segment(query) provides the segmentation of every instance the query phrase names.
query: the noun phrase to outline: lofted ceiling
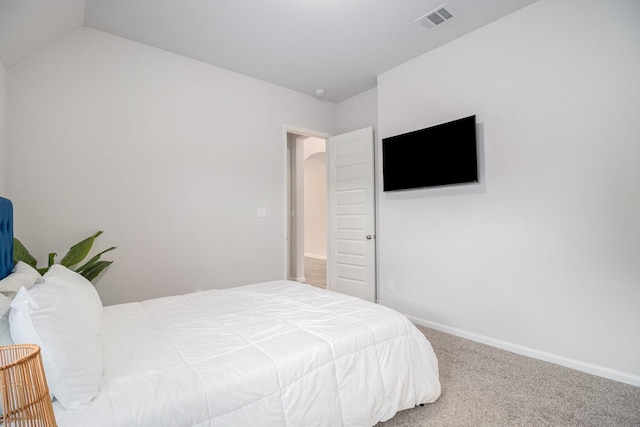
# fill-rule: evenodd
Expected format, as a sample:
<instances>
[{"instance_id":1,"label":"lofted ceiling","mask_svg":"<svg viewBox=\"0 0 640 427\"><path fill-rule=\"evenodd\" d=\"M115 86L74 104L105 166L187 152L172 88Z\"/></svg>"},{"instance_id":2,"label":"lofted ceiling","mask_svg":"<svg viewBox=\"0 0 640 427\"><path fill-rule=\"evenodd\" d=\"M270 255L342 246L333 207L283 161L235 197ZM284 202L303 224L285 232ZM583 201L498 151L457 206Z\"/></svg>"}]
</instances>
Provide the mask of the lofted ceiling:
<instances>
[{"instance_id":1,"label":"lofted ceiling","mask_svg":"<svg viewBox=\"0 0 640 427\"><path fill-rule=\"evenodd\" d=\"M532 3L537 0L208 0L0 0L0 60L7 69L82 25L169 51L311 95L318 89L324 89L326 101L339 102L376 86L377 75ZM432 29L416 24L415 20L443 4L453 17Z\"/></svg>"}]
</instances>

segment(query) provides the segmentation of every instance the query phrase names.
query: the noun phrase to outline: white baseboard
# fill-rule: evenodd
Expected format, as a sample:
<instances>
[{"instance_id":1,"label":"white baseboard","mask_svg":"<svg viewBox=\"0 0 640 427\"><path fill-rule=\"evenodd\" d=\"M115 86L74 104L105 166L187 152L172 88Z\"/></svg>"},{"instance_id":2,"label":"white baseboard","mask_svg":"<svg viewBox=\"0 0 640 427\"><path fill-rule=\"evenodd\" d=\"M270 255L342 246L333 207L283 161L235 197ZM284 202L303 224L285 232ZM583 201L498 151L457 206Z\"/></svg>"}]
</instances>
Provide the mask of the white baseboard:
<instances>
[{"instance_id":1,"label":"white baseboard","mask_svg":"<svg viewBox=\"0 0 640 427\"><path fill-rule=\"evenodd\" d=\"M485 344L508 351L570 368L635 386L640 387L640 376L616 370L593 364L557 355L512 343L459 329L433 322L411 316L406 316L411 320L417 324L467 339Z\"/></svg>"},{"instance_id":2,"label":"white baseboard","mask_svg":"<svg viewBox=\"0 0 640 427\"><path fill-rule=\"evenodd\" d=\"M326 255L321 255L308 253L304 253L304 256L307 257L317 259L325 260L327 259Z\"/></svg>"}]
</instances>

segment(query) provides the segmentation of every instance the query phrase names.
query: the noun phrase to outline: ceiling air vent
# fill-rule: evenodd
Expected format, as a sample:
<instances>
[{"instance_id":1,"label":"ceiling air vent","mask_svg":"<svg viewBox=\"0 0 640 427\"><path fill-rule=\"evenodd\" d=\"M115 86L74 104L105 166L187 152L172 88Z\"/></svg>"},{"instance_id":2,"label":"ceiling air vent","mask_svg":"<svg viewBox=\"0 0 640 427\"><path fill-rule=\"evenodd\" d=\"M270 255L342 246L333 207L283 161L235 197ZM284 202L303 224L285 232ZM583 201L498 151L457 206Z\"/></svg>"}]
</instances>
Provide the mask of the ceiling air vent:
<instances>
[{"instance_id":1,"label":"ceiling air vent","mask_svg":"<svg viewBox=\"0 0 640 427\"><path fill-rule=\"evenodd\" d=\"M415 20L414 22L418 23L430 29L452 18L454 16L442 5Z\"/></svg>"}]
</instances>

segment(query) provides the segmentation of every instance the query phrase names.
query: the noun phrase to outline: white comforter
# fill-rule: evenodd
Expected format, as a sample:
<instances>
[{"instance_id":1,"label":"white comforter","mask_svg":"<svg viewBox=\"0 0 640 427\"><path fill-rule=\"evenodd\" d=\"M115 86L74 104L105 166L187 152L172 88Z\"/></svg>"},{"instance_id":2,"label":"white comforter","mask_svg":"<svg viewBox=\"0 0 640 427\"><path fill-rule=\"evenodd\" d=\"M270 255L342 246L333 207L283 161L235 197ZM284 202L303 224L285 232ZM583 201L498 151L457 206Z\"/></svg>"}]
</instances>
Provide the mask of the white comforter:
<instances>
[{"instance_id":1,"label":"white comforter","mask_svg":"<svg viewBox=\"0 0 640 427\"><path fill-rule=\"evenodd\" d=\"M55 402L56 417L60 427L74 426L172 426L370 426L392 417L397 411L436 400L440 394L437 360L429 342L405 317L386 307L294 282L278 281L222 290L216 290L105 307L101 334L104 354L104 385L90 408L82 411L66 411Z\"/></svg>"}]
</instances>

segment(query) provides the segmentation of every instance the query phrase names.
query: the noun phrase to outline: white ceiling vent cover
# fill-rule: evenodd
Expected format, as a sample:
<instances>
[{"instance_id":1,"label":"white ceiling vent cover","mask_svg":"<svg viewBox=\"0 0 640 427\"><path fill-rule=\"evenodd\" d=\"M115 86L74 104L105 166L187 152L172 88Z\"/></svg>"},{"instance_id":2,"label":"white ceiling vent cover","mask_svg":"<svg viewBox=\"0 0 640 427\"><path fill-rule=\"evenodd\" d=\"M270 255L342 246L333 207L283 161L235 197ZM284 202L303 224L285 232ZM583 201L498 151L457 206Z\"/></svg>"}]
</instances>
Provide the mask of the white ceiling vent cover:
<instances>
[{"instance_id":1,"label":"white ceiling vent cover","mask_svg":"<svg viewBox=\"0 0 640 427\"><path fill-rule=\"evenodd\" d=\"M444 5L442 5L413 21L430 29L452 18L453 14L446 10Z\"/></svg>"}]
</instances>

